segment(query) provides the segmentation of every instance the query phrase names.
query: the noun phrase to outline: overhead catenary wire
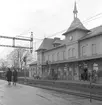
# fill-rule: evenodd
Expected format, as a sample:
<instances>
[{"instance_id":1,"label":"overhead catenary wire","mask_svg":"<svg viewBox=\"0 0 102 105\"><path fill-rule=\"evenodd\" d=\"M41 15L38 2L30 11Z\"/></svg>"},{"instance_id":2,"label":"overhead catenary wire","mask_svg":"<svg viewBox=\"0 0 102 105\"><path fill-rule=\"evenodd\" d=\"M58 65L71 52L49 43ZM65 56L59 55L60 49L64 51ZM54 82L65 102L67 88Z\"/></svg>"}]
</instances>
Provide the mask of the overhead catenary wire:
<instances>
[{"instance_id":1,"label":"overhead catenary wire","mask_svg":"<svg viewBox=\"0 0 102 105\"><path fill-rule=\"evenodd\" d=\"M102 13L98 13L100 14L97 14L81 22L84 24L96 19L100 18L101 17L98 17L96 16L102 15ZM64 30L57 32L47 37L47 38L55 36L58 34L63 32L67 30L68 29L64 29ZM82 24L77 24L76 27L73 28L76 28ZM97 18L96 18L96 17L97 17Z\"/></svg>"},{"instance_id":2,"label":"overhead catenary wire","mask_svg":"<svg viewBox=\"0 0 102 105\"><path fill-rule=\"evenodd\" d=\"M101 16L102 14L102 13L100 13L95 15L91 17L90 17L87 19L81 22L84 24L96 19L101 18L96 16ZM62 30L51 35L45 38L49 38L57 35L58 34L65 32L67 29L63 29L65 30ZM44 38L43 39L35 38L34 39L39 41L36 41L36 43L39 42L41 42ZM78 24L75 28L76 28L82 24ZM26 36L22 36L20 37L24 37ZM30 38L28 37L27 37L25 38ZM21 34L20 33L20 35L21 35Z\"/></svg>"},{"instance_id":3,"label":"overhead catenary wire","mask_svg":"<svg viewBox=\"0 0 102 105\"><path fill-rule=\"evenodd\" d=\"M95 15L86 19L87 20L82 21L83 24L87 23L93 20L100 18L101 17L95 18L98 16L102 15L102 11L101 13ZM58 34L65 32L67 29L65 29L60 31L59 31L46 37L47 38L49 38L57 35ZM39 40L41 41L45 38L39 39L41 38L34 38L32 39ZM31 37L19 36L20 37L30 38ZM74 28L76 28L82 24L79 24L75 26L77 27ZM22 35L21 33L20 35ZM79 1L78 0L78 2L79 2ZM30 31L30 28L29 29ZM28 31L28 30L27 29L27 31ZM24 33L24 32L23 31L23 33ZM38 41L38 42L39 42L40 41Z\"/></svg>"},{"instance_id":4,"label":"overhead catenary wire","mask_svg":"<svg viewBox=\"0 0 102 105\"><path fill-rule=\"evenodd\" d=\"M84 23L94 20L93 18L98 17L96 16L102 15L102 12L100 13L88 18L84 21L83 22L83 23L86 22Z\"/></svg>"},{"instance_id":5,"label":"overhead catenary wire","mask_svg":"<svg viewBox=\"0 0 102 105\"><path fill-rule=\"evenodd\" d=\"M102 15L102 13L97 14L83 21L82 21L83 24L90 22L91 21L95 20L96 19L101 18L96 16ZM58 34L66 31L67 29L62 30L57 32L45 38L53 37L53 36L56 36ZM77 24L75 28L76 28L82 24ZM41 39L36 42L39 42L42 41L44 38L43 39ZM101 16L102 17L102 16ZM97 18L96 17L97 17Z\"/></svg>"},{"instance_id":6,"label":"overhead catenary wire","mask_svg":"<svg viewBox=\"0 0 102 105\"><path fill-rule=\"evenodd\" d=\"M101 18L96 16L98 16L102 15L102 13L99 13L99 14L94 15L94 16L90 17L83 21L82 21L83 24L87 23L96 19ZM56 36L58 34L65 32L67 29L64 29L64 30L59 31L55 33L46 37L46 38L50 38L50 37ZM40 39L39 38L34 38L36 40L39 40L35 42L41 42L44 38ZM78 24L78 25L77 24L75 28L76 28L82 24ZM97 18L96 17L97 17Z\"/></svg>"},{"instance_id":7,"label":"overhead catenary wire","mask_svg":"<svg viewBox=\"0 0 102 105\"><path fill-rule=\"evenodd\" d=\"M96 19L100 18L100 17L96 17L102 15L102 13L97 14L85 20L85 21L83 21L83 24L87 23ZM66 31L67 29L65 29L55 33L45 38L53 37L53 36L56 36L58 34ZM36 43L41 42L43 39L36 41ZM82 24L78 24L75 28L76 28ZM102 16L101 16L102 17Z\"/></svg>"}]
</instances>

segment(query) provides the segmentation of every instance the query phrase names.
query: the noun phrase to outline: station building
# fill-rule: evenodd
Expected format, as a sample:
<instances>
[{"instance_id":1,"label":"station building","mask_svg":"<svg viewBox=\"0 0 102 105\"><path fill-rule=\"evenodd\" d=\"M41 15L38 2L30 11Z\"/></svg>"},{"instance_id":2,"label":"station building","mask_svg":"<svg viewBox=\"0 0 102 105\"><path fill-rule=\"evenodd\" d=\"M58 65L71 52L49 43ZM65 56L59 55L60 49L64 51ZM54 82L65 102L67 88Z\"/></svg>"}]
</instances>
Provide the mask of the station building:
<instances>
[{"instance_id":1,"label":"station building","mask_svg":"<svg viewBox=\"0 0 102 105\"><path fill-rule=\"evenodd\" d=\"M76 2L75 4L73 13L74 15L74 19L66 32L61 35L65 35L65 39L61 40L60 38L55 37L54 39L50 38L45 38L38 49L37 50L37 67L40 76L45 77L49 75L52 75L54 71L55 72L58 74L58 79L65 80L80 80L81 78L81 74L83 73L83 69L86 68L87 68L87 72L91 72L94 70L99 74L99 78L101 78L102 70L102 26L99 26L92 29L86 29L85 27L77 16L78 10L77 12Z\"/></svg>"}]
</instances>

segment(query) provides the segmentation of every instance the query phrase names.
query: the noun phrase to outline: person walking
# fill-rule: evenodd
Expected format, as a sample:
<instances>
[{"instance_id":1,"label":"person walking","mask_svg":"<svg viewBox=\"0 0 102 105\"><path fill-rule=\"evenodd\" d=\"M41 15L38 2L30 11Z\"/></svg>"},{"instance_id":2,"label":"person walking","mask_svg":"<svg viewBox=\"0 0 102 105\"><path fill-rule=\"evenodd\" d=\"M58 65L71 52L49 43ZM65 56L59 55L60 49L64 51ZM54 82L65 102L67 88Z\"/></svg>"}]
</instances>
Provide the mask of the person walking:
<instances>
[{"instance_id":1,"label":"person walking","mask_svg":"<svg viewBox=\"0 0 102 105\"><path fill-rule=\"evenodd\" d=\"M9 67L8 70L6 74L6 78L8 82L8 85L11 85L12 77L12 72Z\"/></svg>"},{"instance_id":2,"label":"person walking","mask_svg":"<svg viewBox=\"0 0 102 105\"><path fill-rule=\"evenodd\" d=\"M17 74L18 74L16 69L14 69L13 74L13 85L16 85L17 79Z\"/></svg>"}]
</instances>

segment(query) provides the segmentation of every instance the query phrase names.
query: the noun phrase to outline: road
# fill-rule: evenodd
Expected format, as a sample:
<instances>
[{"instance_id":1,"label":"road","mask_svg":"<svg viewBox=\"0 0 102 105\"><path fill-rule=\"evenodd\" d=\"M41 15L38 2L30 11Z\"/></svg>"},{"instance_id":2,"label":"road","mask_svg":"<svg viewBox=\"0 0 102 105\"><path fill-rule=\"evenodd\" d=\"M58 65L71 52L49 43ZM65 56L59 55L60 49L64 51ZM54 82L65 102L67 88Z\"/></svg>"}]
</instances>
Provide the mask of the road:
<instances>
[{"instance_id":1,"label":"road","mask_svg":"<svg viewBox=\"0 0 102 105\"><path fill-rule=\"evenodd\" d=\"M59 93L54 91L51 91L47 90L34 87L18 84L16 86L10 85L12 86L8 86L6 81L0 80L0 105L102 105L102 102L100 101L98 101L92 100L92 103L90 103L89 99L84 98L71 95Z\"/></svg>"}]
</instances>

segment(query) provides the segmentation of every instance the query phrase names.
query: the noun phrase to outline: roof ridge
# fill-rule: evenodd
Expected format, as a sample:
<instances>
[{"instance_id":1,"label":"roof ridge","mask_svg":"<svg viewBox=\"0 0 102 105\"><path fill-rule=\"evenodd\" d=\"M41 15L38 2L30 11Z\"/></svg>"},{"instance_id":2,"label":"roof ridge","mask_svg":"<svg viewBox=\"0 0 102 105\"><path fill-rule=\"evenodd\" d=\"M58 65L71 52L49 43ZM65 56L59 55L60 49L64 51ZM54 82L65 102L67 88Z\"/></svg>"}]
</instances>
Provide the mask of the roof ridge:
<instances>
[{"instance_id":1,"label":"roof ridge","mask_svg":"<svg viewBox=\"0 0 102 105\"><path fill-rule=\"evenodd\" d=\"M79 18L76 17L71 23L71 24L67 30L63 35L65 35L70 32L76 30L74 29L79 29L87 31L89 30L86 28L85 27L82 23Z\"/></svg>"},{"instance_id":2,"label":"roof ridge","mask_svg":"<svg viewBox=\"0 0 102 105\"><path fill-rule=\"evenodd\" d=\"M91 30L95 29L99 27L102 27L102 25L98 25L100 26L97 26L93 28L89 29Z\"/></svg>"}]
</instances>

